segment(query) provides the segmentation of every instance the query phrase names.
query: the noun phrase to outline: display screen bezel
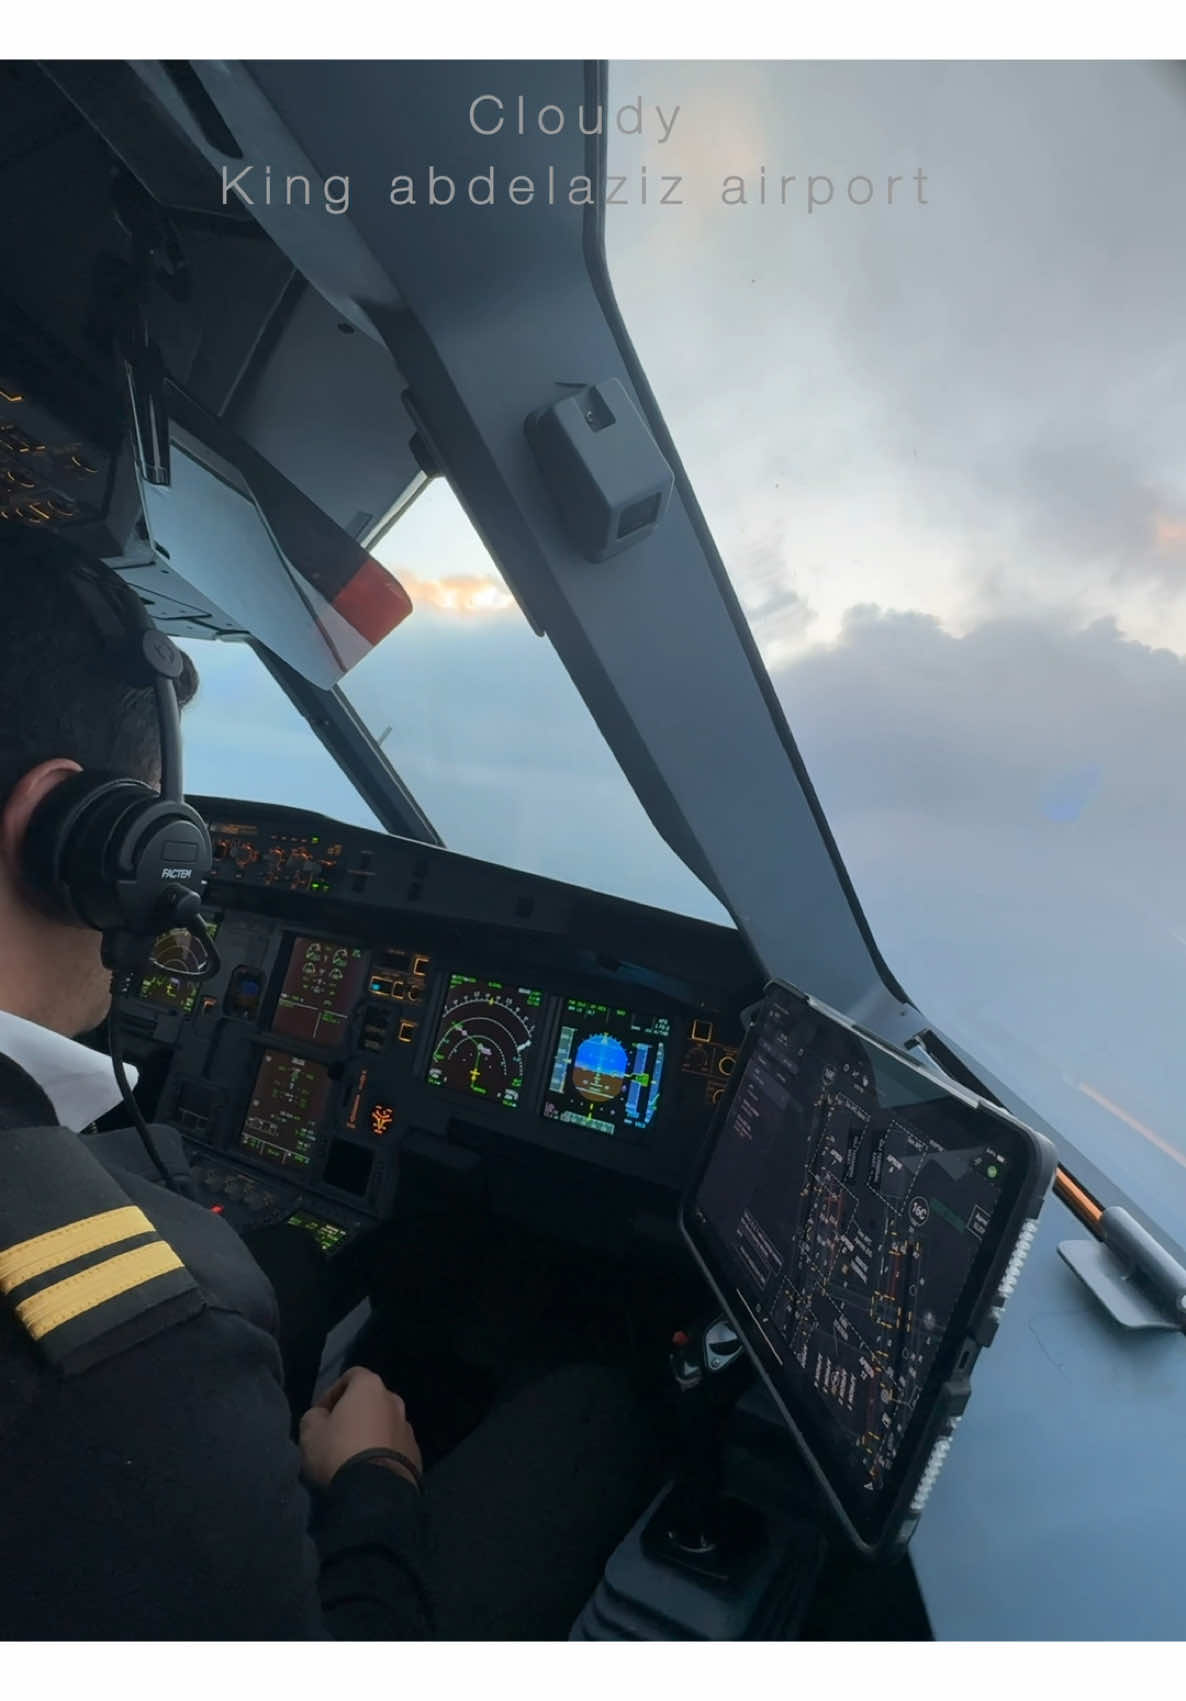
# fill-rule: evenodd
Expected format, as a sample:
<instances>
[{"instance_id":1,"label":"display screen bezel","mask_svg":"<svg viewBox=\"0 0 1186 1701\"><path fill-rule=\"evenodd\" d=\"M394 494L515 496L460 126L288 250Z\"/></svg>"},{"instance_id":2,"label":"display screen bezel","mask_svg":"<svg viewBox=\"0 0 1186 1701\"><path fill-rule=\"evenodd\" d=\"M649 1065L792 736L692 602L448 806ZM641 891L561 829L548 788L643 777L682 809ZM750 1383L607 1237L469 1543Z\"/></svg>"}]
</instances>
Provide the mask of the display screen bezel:
<instances>
[{"instance_id":1,"label":"display screen bezel","mask_svg":"<svg viewBox=\"0 0 1186 1701\"><path fill-rule=\"evenodd\" d=\"M952 1379L974 1325L993 1297L1012 1250L1041 1163L1038 1142L1028 1129L957 1089L781 983L772 983L748 1030L737 1061L687 1185L680 1210L681 1229L709 1281L728 1312L816 1478L855 1543L870 1554L886 1548L908 1511L909 1500L945 1414L941 1391ZM796 1364L780 1364L769 1347L731 1270L728 1250L697 1204L698 1194L767 1023L788 1011L793 1018L808 1011L822 1022L832 1024L878 1054L878 1068L896 1067L929 1088L931 1097L946 1096L964 1146L970 1138L1007 1153L1006 1176L992 1224L970 1269L888 1475L879 1491L860 1488L838 1458L835 1441L818 1394Z\"/></svg>"}]
</instances>

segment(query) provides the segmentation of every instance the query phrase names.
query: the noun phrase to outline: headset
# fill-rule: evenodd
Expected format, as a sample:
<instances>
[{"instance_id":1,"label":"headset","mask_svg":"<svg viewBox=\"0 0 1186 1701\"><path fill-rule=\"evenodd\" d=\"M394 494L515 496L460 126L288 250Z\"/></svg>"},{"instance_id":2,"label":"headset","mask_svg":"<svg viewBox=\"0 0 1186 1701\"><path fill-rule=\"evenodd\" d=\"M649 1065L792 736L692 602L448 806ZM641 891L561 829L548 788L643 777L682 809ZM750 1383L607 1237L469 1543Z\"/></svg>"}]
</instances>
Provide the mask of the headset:
<instances>
[{"instance_id":1,"label":"headset","mask_svg":"<svg viewBox=\"0 0 1186 1701\"><path fill-rule=\"evenodd\" d=\"M88 611L97 637L117 662L130 688L153 688L160 733L161 791L129 777L94 769L71 775L54 787L33 813L23 842L21 872L32 896L51 914L101 932L101 961L112 970L112 1002L107 1035L116 1079L133 1122L166 1185L173 1185L123 1071L117 1003L137 985L158 935L175 927L190 929L204 944L208 959L197 979L216 971L217 958L199 909L212 866L212 847L205 821L183 799L179 707L175 685L185 662L170 638L156 627L139 597L110 569L75 557L69 565L69 584Z\"/></svg>"}]
</instances>

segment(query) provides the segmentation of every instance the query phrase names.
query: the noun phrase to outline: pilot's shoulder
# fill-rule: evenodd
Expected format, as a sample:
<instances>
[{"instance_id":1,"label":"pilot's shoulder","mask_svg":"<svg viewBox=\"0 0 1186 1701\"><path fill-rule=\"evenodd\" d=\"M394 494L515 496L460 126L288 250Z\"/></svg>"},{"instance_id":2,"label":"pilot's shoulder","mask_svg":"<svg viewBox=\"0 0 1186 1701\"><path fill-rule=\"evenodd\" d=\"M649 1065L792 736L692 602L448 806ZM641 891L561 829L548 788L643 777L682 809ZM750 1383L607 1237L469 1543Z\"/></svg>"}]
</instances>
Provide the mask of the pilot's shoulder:
<instances>
[{"instance_id":1,"label":"pilot's shoulder","mask_svg":"<svg viewBox=\"0 0 1186 1701\"><path fill-rule=\"evenodd\" d=\"M202 1290L173 1247L107 1171L84 1148L75 1133L60 1127L7 1129L0 1138L0 1300L44 1364L66 1375L76 1374L198 1314L206 1304Z\"/></svg>"}]
</instances>

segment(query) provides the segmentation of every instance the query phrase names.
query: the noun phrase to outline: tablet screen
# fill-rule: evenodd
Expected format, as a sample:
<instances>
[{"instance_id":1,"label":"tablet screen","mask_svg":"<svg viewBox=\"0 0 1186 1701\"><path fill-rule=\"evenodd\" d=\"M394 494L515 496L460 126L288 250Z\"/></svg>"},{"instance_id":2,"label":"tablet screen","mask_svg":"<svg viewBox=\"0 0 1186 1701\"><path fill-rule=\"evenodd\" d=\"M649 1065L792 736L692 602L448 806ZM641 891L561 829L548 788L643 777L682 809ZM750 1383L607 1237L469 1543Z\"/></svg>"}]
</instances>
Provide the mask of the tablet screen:
<instances>
[{"instance_id":1,"label":"tablet screen","mask_svg":"<svg viewBox=\"0 0 1186 1701\"><path fill-rule=\"evenodd\" d=\"M957 1095L921 1069L868 1041L788 989L772 989L750 1030L734 1081L685 1209L685 1227L805 1447L864 1540L877 1540L927 1427L928 1404L953 1368L973 1307L998 1256L1030 1169L1026 1132Z\"/></svg>"}]
</instances>

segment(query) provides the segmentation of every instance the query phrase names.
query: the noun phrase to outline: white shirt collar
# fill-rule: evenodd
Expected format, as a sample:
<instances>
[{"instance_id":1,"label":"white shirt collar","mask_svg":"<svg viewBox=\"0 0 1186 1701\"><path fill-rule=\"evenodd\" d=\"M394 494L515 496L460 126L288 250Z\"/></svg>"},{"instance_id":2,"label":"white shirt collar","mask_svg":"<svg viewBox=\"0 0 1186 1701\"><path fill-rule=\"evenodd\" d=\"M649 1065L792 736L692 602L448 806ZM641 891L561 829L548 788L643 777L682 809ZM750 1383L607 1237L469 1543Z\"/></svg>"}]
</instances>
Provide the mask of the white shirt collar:
<instances>
[{"instance_id":1,"label":"white shirt collar","mask_svg":"<svg viewBox=\"0 0 1186 1701\"><path fill-rule=\"evenodd\" d=\"M122 1101L110 1058L58 1033L0 1009L0 1050L34 1079L51 1100L62 1126L81 1131ZM132 1065L125 1066L130 1083L134 1084L138 1073Z\"/></svg>"}]
</instances>

